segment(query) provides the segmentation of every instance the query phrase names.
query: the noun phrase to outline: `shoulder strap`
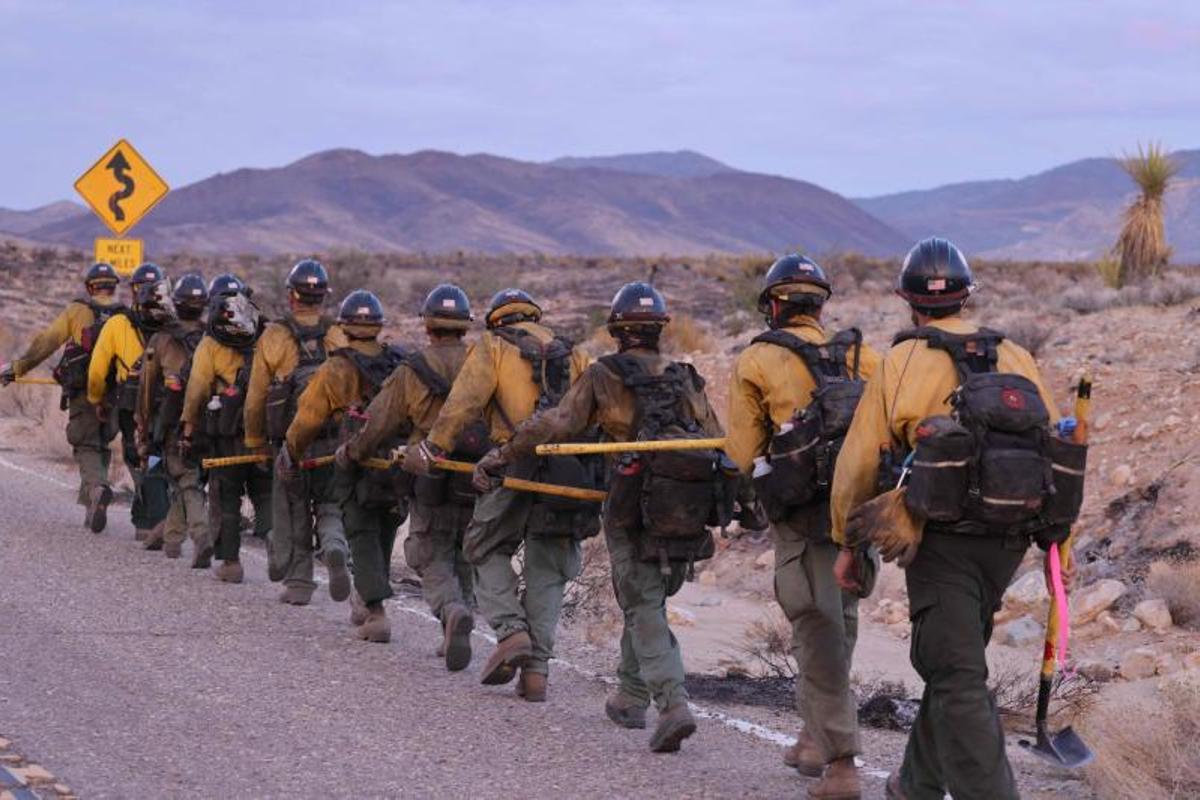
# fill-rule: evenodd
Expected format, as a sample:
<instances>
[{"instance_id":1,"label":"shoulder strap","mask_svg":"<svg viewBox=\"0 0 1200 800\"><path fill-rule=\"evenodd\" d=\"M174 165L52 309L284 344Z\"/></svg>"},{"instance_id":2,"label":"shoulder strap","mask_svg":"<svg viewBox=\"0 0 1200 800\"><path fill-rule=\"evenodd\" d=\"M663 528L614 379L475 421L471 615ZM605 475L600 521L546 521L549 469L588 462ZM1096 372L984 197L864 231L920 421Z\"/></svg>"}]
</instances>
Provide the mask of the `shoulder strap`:
<instances>
[{"instance_id":1,"label":"shoulder strap","mask_svg":"<svg viewBox=\"0 0 1200 800\"><path fill-rule=\"evenodd\" d=\"M998 346L1005 338L1003 334L997 331L985 328L969 334L953 334L931 326L924 326L900 332L893 340L894 345L907 341L919 339L926 341L929 347L946 352L952 359L961 380L965 380L968 375L980 373L995 372L998 359Z\"/></svg>"},{"instance_id":2,"label":"shoulder strap","mask_svg":"<svg viewBox=\"0 0 1200 800\"><path fill-rule=\"evenodd\" d=\"M310 326L303 326L289 314L279 320L291 333L298 348L301 360L311 364L323 362L328 356L325 345L325 338L331 326L330 322L326 317L321 317L316 325Z\"/></svg>"},{"instance_id":3,"label":"shoulder strap","mask_svg":"<svg viewBox=\"0 0 1200 800\"><path fill-rule=\"evenodd\" d=\"M570 339L557 335L544 344L526 330L504 326L491 332L518 349L522 358L531 364L533 382L539 389L538 410L555 405L570 387L570 358L574 345Z\"/></svg>"},{"instance_id":4,"label":"shoulder strap","mask_svg":"<svg viewBox=\"0 0 1200 800\"><path fill-rule=\"evenodd\" d=\"M809 342L785 330L775 329L760 334L753 339L752 343L767 343L786 348L802 359L819 389L831 381L851 379L859 380L862 340L862 333L857 327L838 332L831 340L820 344ZM847 356L853 348L853 366L847 367Z\"/></svg>"},{"instance_id":5,"label":"shoulder strap","mask_svg":"<svg viewBox=\"0 0 1200 800\"><path fill-rule=\"evenodd\" d=\"M375 356L369 356L357 350L347 347L336 350L333 354L346 358L358 371L368 389L367 395L372 398L377 394L383 383L395 368L405 360L405 353L389 345L385 345L381 353Z\"/></svg>"},{"instance_id":6,"label":"shoulder strap","mask_svg":"<svg viewBox=\"0 0 1200 800\"><path fill-rule=\"evenodd\" d=\"M598 361L620 377L624 385L634 394L636 407L634 425L639 439L654 438L665 428L675 425L689 431L698 430L697 426L689 411L682 402L685 384L690 383L698 389L703 386L703 381L691 365L678 362L671 362L661 375L653 375L645 367L641 360L627 352L603 356Z\"/></svg>"},{"instance_id":7,"label":"shoulder strap","mask_svg":"<svg viewBox=\"0 0 1200 800\"><path fill-rule=\"evenodd\" d=\"M449 382L432 367L424 353L417 350L405 356L403 363L411 369L434 397L445 397L449 394L451 386Z\"/></svg>"}]
</instances>

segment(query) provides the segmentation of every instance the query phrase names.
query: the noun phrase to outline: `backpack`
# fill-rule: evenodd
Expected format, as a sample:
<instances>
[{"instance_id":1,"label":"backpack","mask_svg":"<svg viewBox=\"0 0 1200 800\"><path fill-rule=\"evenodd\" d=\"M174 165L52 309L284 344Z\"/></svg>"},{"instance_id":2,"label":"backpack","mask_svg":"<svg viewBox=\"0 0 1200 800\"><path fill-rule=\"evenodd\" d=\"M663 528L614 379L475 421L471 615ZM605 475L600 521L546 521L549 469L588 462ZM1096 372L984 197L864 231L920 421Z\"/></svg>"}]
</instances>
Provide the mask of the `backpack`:
<instances>
[{"instance_id":1,"label":"backpack","mask_svg":"<svg viewBox=\"0 0 1200 800\"><path fill-rule=\"evenodd\" d=\"M214 396L206 408L206 435L212 439L242 439L244 434L244 403L249 380L252 352L243 350L243 364L236 373L234 382Z\"/></svg>"},{"instance_id":2,"label":"backpack","mask_svg":"<svg viewBox=\"0 0 1200 800\"><path fill-rule=\"evenodd\" d=\"M81 331L80 342L69 341L64 348L62 356L53 371L53 377L62 387L65 396L72 396L86 391L91 354L104 324L111 318L119 314L131 315L126 306L115 304L107 305L98 303L87 296L72 301L90 308L93 314L93 323Z\"/></svg>"},{"instance_id":3,"label":"backpack","mask_svg":"<svg viewBox=\"0 0 1200 800\"><path fill-rule=\"evenodd\" d=\"M555 336L550 342L543 344L531 333L523 329L512 327L501 327L492 331L492 333L517 348L522 358L531 364L533 381L540 391L534 413L556 406L571 385L571 356L574 346L573 342L565 337Z\"/></svg>"},{"instance_id":4,"label":"backpack","mask_svg":"<svg viewBox=\"0 0 1200 800\"><path fill-rule=\"evenodd\" d=\"M1074 521L1082 502L1083 474L1086 447L1059 439L1050 432L1050 415L1034 382L1018 374L997 372L998 348L1005 336L987 328L971 334L955 335L928 326L899 334L896 343L919 338L952 357L960 382L950 398L951 416L930 417L918 425L906 500L911 511L933 523L936 529L969 534L1002 534L1017 531L1033 533Z\"/></svg>"},{"instance_id":5,"label":"backpack","mask_svg":"<svg viewBox=\"0 0 1200 800\"><path fill-rule=\"evenodd\" d=\"M332 324L330 320L322 317L315 326L303 326L290 316L278 321L291 332L298 351L298 362L294 369L284 378L274 378L267 389L265 413L265 431L268 441L278 444L286 437L287 430L295 416L299 397L319 367L327 358L325 338Z\"/></svg>"},{"instance_id":6,"label":"backpack","mask_svg":"<svg viewBox=\"0 0 1200 800\"><path fill-rule=\"evenodd\" d=\"M471 474L440 471L432 475L415 477L411 491L418 501L427 506L439 506L448 502L456 505L473 506L477 496L471 484ZM493 448L488 427L482 418L469 424L458 436L454 448L448 456L451 460L475 462ZM443 400L449 395L452 384L436 371L422 352L416 351L405 356L404 365L409 367L433 397Z\"/></svg>"},{"instance_id":7,"label":"backpack","mask_svg":"<svg viewBox=\"0 0 1200 800\"><path fill-rule=\"evenodd\" d=\"M364 426L367 418L365 410L394 370L404 362L408 354L404 351L386 344L378 355L370 356L352 348L341 348L330 354L347 359L357 370L361 379L362 399L347 409L342 419L339 441L346 442ZM407 474L394 465L387 469L356 469L354 491L358 505L368 509L387 509L399 506L404 514L408 513L403 503L410 492Z\"/></svg>"},{"instance_id":8,"label":"backpack","mask_svg":"<svg viewBox=\"0 0 1200 800\"><path fill-rule=\"evenodd\" d=\"M189 330L176 326L164 332L186 352L187 358L178 375L178 382L169 384L162 382L151 388L151 407L154 411L151 426L151 442L161 446L168 434L177 428L182 415L187 383L195 351L204 335L203 329Z\"/></svg>"},{"instance_id":9,"label":"backpack","mask_svg":"<svg viewBox=\"0 0 1200 800\"><path fill-rule=\"evenodd\" d=\"M859 371L863 336L860 330L852 328L838 333L830 340L820 344L808 342L785 330L771 330L754 338L753 343L763 342L788 349L802 359L816 384L810 403L804 408L795 410L793 417L771 436L767 454L771 470L753 480L768 517L773 521L785 519L797 509L828 500L836 462L865 387ZM847 356L852 353L852 366L847 367Z\"/></svg>"},{"instance_id":10,"label":"backpack","mask_svg":"<svg viewBox=\"0 0 1200 800\"><path fill-rule=\"evenodd\" d=\"M605 508L605 526L634 532L642 560L659 564L669 573L669 561L691 563L712 556L713 542L707 527L728 525L735 485L721 468L722 454L715 449L623 454L615 464ZM627 353L601 357L600 363L618 376L635 398L635 440L684 439L705 438L705 433L687 409L685 401L688 388L701 393L705 383L692 366L674 361L659 375L651 375L640 358Z\"/></svg>"}]
</instances>

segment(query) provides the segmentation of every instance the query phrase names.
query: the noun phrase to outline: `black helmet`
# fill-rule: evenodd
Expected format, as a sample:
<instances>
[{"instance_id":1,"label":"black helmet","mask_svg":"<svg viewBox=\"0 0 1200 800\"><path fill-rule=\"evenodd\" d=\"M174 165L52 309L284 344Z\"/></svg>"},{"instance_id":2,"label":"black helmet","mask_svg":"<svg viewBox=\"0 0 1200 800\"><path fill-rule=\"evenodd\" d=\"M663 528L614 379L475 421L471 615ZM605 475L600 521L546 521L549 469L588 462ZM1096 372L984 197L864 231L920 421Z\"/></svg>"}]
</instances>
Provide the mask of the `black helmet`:
<instances>
[{"instance_id":1,"label":"black helmet","mask_svg":"<svg viewBox=\"0 0 1200 800\"><path fill-rule=\"evenodd\" d=\"M150 262L146 262L137 267L133 273L130 282L136 299L138 287L145 284L157 282L165 280L166 276L163 270L157 265Z\"/></svg>"},{"instance_id":2,"label":"black helmet","mask_svg":"<svg viewBox=\"0 0 1200 800\"><path fill-rule=\"evenodd\" d=\"M508 288L496 293L491 300L486 317L486 324L489 329L515 323L521 321L536 321L540 319L542 314L541 308L537 305L529 294L522 290L514 288Z\"/></svg>"},{"instance_id":3,"label":"black helmet","mask_svg":"<svg viewBox=\"0 0 1200 800\"><path fill-rule=\"evenodd\" d=\"M661 293L650 284L643 282L630 282L621 287L612 299L608 322L609 326L627 324L639 324L643 323L664 324L670 320L665 300Z\"/></svg>"},{"instance_id":4,"label":"black helmet","mask_svg":"<svg viewBox=\"0 0 1200 800\"><path fill-rule=\"evenodd\" d=\"M329 293L329 276L323 265L315 259L304 259L295 264L289 273L286 282L286 287L304 303L314 305L321 303Z\"/></svg>"},{"instance_id":5,"label":"black helmet","mask_svg":"<svg viewBox=\"0 0 1200 800\"><path fill-rule=\"evenodd\" d=\"M159 280L147 280L135 285L134 292L134 310L140 327L149 330L158 330L176 318L176 309L173 302L170 282L166 278Z\"/></svg>"},{"instance_id":6,"label":"black helmet","mask_svg":"<svg viewBox=\"0 0 1200 800\"><path fill-rule=\"evenodd\" d=\"M370 291L358 289L346 296L339 309L338 322L344 326L360 326L377 328L382 327L385 321L382 305L377 296Z\"/></svg>"},{"instance_id":7,"label":"black helmet","mask_svg":"<svg viewBox=\"0 0 1200 800\"><path fill-rule=\"evenodd\" d=\"M964 255L955 245L946 239L938 237L931 237L919 241L907 254L897 280L896 292L910 304L914 310L934 316L942 316L959 311L976 288L970 268Z\"/></svg>"},{"instance_id":8,"label":"black helmet","mask_svg":"<svg viewBox=\"0 0 1200 800\"><path fill-rule=\"evenodd\" d=\"M449 330L466 330L473 319L469 299L462 289L452 284L440 284L430 291L423 304L420 315L424 320L427 328Z\"/></svg>"},{"instance_id":9,"label":"black helmet","mask_svg":"<svg viewBox=\"0 0 1200 800\"><path fill-rule=\"evenodd\" d=\"M822 267L811 259L799 254L789 254L776 260L765 276L757 307L761 313L771 314L771 300L781 300L785 302L800 300L802 294L808 300L819 306L832 294L832 285Z\"/></svg>"},{"instance_id":10,"label":"black helmet","mask_svg":"<svg viewBox=\"0 0 1200 800\"><path fill-rule=\"evenodd\" d=\"M119 276L113 267L109 263L98 262L89 267L85 274L85 286L89 292L105 289L114 290L119 282Z\"/></svg>"},{"instance_id":11,"label":"black helmet","mask_svg":"<svg viewBox=\"0 0 1200 800\"><path fill-rule=\"evenodd\" d=\"M260 328L261 315L258 309L248 297L240 293L214 296L208 322L208 333L221 344L240 350L250 347L257 340Z\"/></svg>"},{"instance_id":12,"label":"black helmet","mask_svg":"<svg viewBox=\"0 0 1200 800\"><path fill-rule=\"evenodd\" d=\"M232 296L238 294L250 295L248 288L242 280L230 273L224 273L215 277L208 286L208 295L214 303L218 297Z\"/></svg>"},{"instance_id":13,"label":"black helmet","mask_svg":"<svg viewBox=\"0 0 1200 800\"><path fill-rule=\"evenodd\" d=\"M202 277L196 273L187 273L180 278L175 285L172 295L172 299L179 317L190 320L199 319L207 304L209 297L208 292Z\"/></svg>"}]
</instances>

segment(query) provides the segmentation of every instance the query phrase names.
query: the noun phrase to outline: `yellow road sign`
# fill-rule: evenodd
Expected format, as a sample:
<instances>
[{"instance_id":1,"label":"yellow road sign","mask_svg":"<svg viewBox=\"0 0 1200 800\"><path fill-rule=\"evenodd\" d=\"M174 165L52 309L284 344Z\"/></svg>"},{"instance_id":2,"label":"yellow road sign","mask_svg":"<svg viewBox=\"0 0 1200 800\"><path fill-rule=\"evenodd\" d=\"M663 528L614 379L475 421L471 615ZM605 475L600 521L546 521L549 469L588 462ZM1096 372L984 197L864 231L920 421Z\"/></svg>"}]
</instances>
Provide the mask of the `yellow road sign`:
<instances>
[{"instance_id":1,"label":"yellow road sign","mask_svg":"<svg viewBox=\"0 0 1200 800\"><path fill-rule=\"evenodd\" d=\"M142 240L136 239L124 239L96 238L95 243L95 261L111 264L122 277L128 277L144 261Z\"/></svg>"},{"instance_id":2,"label":"yellow road sign","mask_svg":"<svg viewBox=\"0 0 1200 800\"><path fill-rule=\"evenodd\" d=\"M156 204L168 193L169 187L138 152L126 140L121 139L75 182L75 188L101 220L119 237L130 229Z\"/></svg>"}]
</instances>

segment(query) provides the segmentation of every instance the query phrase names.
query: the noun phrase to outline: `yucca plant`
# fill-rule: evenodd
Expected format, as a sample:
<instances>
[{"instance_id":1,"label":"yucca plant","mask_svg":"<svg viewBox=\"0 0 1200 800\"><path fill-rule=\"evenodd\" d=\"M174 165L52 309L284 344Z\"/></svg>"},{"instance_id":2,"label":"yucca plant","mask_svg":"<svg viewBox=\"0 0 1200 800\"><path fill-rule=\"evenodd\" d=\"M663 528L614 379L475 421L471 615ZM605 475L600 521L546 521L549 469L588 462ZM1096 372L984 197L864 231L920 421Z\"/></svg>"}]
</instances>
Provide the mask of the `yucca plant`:
<instances>
[{"instance_id":1,"label":"yucca plant","mask_svg":"<svg viewBox=\"0 0 1200 800\"><path fill-rule=\"evenodd\" d=\"M1166 264L1171 252L1166 242L1164 223L1164 196L1179 167L1160 144L1152 143L1143 148L1139 143L1137 154L1128 154L1120 160L1121 166L1139 188L1140 194L1124 213L1124 224L1113 250L1120 263L1119 284L1142 281L1156 276Z\"/></svg>"}]
</instances>

